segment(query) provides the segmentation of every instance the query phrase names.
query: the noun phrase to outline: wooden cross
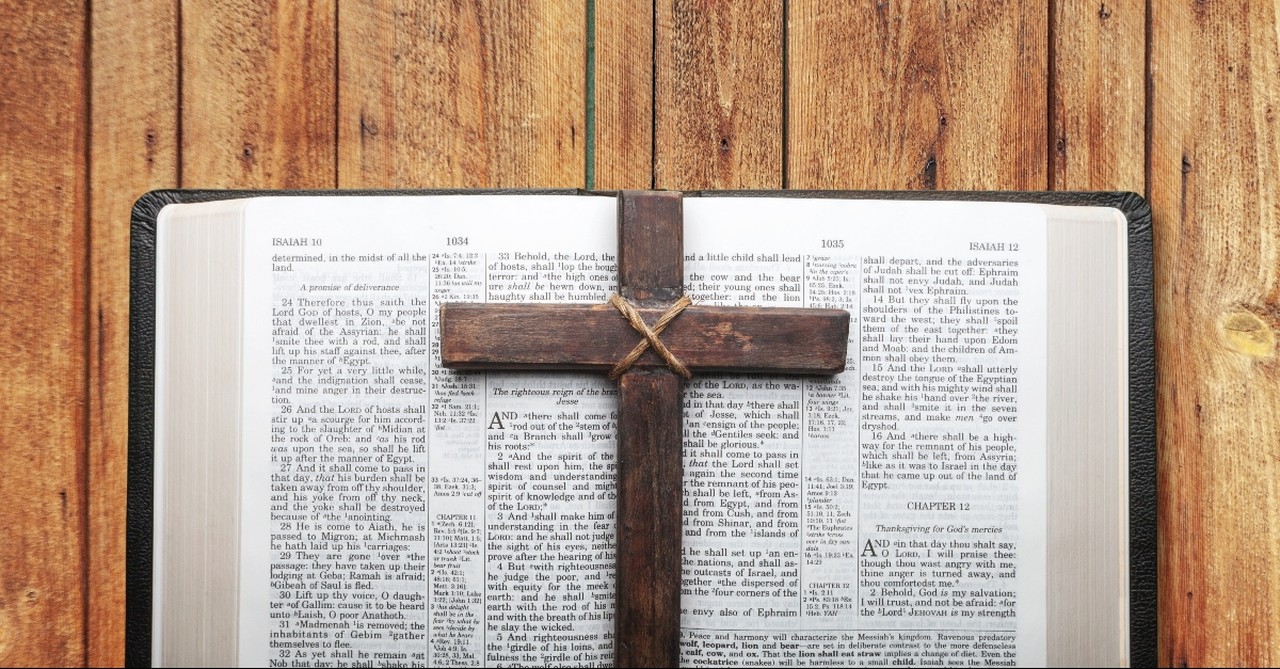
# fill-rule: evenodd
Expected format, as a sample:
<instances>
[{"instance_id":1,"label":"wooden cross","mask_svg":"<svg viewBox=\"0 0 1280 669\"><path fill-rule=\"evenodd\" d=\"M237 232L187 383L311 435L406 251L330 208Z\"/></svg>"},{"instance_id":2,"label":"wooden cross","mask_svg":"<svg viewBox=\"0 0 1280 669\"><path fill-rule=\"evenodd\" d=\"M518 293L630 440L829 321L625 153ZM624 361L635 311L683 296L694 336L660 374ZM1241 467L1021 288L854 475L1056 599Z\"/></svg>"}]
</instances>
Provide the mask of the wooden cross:
<instances>
[{"instance_id":1,"label":"wooden cross","mask_svg":"<svg viewBox=\"0 0 1280 669\"><path fill-rule=\"evenodd\" d=\"M619 379L617 559L616 666L676 666L678 658L682 526L682 379L648 342L657 340L653 331L642 337L648 348ZM442 360L445 367L472 370L583 369L610 370L637 345L638 333L614 305L540 304L443 304L440 315ZM731 371L829 375L844 371L849 321L847 311L831 309L719 307L693 305L683 310L659 335L671 355L693 371ZM644 323L655 324L683 294L683 230L681 194L625 190L618 195L619 295L635 306Z\"/></svg>"}]
</instances>

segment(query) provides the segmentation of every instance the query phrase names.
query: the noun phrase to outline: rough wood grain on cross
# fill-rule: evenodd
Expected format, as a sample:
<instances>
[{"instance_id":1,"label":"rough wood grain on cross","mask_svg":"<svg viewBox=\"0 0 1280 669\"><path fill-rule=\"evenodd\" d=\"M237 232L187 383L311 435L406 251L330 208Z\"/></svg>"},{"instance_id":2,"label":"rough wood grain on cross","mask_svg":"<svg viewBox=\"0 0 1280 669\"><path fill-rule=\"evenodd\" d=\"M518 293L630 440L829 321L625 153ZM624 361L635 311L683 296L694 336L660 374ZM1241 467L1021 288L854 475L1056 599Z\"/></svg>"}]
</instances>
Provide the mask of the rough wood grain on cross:
<instances>
[{"instance_id":1,"label":"rough wood grain on cross","mask_svg":"<svg viewBox=\"0 0 1280 669\"><path fill-rule=\"evenodd\" d=\"M844 370L849 322L847 311L830 309L775 309L696 306L686 307L659 335L642 335L652 345L619 377L616 665L621 666L674 666L678 662L682 487L682 379L654 349L659 340L688 370L823 374L834 374ZM443 365L457 369L553 369L610 370L637 345L637 329L612 305L446 304L441 309L441 344ZM682 201L679 193L624 191L618 195L619 295L638 311L648 330L683 296L683 236Z\"/></svg>"}]
</instances>

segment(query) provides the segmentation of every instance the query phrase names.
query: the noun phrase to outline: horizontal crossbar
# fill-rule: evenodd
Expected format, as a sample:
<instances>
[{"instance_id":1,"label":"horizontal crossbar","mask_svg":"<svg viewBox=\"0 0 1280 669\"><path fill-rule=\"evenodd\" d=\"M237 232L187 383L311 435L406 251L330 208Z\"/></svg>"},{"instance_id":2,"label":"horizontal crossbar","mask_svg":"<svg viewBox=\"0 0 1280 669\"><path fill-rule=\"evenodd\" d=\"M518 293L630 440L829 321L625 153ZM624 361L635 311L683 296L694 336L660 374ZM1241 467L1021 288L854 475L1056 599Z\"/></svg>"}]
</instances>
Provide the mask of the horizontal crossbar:
<instances>
[{"instance_id":1,"label":"horizontal crossbar","mask_svg":"<svg viewBox=\"0 0 1280 669\"><path fill-rule=\"evenodd\" d=\"M625 320L611 305L543 304L480 304L454 303L441 306L440 319L443 365L454 369L570 369L607 371L641 339ZM660 337L664 344L692 371L725 371L809 374L835 374L844 370L850 315L844 310L694 306L681 313ZM636 367L663 367L666 363L650 349L637 362ZM654 323L665 310L658 308L638 308L646 323Z\"/></svg>"}]
</instances>

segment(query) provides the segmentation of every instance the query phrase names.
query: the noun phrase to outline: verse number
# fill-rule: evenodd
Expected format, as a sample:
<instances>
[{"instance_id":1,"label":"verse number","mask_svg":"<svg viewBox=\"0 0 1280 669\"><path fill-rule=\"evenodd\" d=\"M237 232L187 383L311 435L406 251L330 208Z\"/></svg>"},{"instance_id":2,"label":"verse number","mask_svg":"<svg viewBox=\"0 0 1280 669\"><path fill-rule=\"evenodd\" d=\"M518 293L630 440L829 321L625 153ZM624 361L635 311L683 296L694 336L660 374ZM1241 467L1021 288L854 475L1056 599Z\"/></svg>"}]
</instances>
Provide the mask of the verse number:
<instances>
[{"instance_id":1,"label":"verse number","mask_svg":"<svg viewBox=\"0 0 1280 669\"><path fill-rule=\"evenodd\" d=\"M447 237L446 242L447 246L465 246L469 244L469 237L457 236L452 237Z\"/></svg>"}]
</instances>

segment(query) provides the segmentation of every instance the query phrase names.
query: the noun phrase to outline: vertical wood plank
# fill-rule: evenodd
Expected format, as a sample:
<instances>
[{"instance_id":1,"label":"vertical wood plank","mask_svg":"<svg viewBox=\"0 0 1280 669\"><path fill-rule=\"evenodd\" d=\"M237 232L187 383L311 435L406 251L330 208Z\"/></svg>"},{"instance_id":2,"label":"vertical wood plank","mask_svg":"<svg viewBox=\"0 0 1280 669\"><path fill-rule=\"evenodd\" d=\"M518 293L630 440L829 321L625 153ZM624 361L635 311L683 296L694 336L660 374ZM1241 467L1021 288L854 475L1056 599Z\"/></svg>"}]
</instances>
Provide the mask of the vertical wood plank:
<instances>
[{"instance_id":1,"label":"vertical wood plank","mask_svg":"<svg viewBox=\"0 0 1280 669\"><path fill-rule=\"evenodd\" d=\"M184 0L181 6L181 98L182 117L181 176L184 187L322 188L335 186L336 29L334 0Z\"/></svg>"},{"instance_id":2,"label":"vertical wood plank","mask_svg":"<svg viewBox=\"0 0 1280 669\"><path fill-rule=\"evenodd\" d=\"M618 485L616 667L675 667L679 662L683 471L682 446L682 380L669 369L627 371L618 381ZM618 195L618 291L626 300L665 306L683 294L683 227L682 196L677 193L652 193L629 191Z\"/></svg>"},{"instance_id":3,"label":"vertical wood plank","mask_svg":"<svg viewBox=\"0 0 1280 669\"><path fill-rule=\"evenodd\" d=\"M783 27L782 4L765 0L725 3L708 0L658 0L656 13L655 150L654 183L659 189L780 188L783 184L782 153L782 56Z\"/></svg>"},{"instance_id":4,"label":"vertical wood plank","mask_svg":"<svg viewBox=\"0 0 1280 669\"><path fill-rule=\"evenodd\" d=\"M1142 193L1145 186L1145 82L1146 17L1144 0L1059 0L1052 5L1051 30L1052 49L1050 102L1051 108L1051 154L1049 184L1053 190L1125 190Z\"/></svg>"},{"instance_id":5,"label":"vertical wood plank","mask_svg":"<svg viewBox=\"0 0 1280 669\"><path fill-rule=\"evenodd\" d=\"M619 291L622 297L644 306L668 306L683 295L683 201L680 193L659 193L639 191L624 191L617 196L618 270Z\"/></svg>"},{"instance_id":6,"label":"vertical wood plank","mask_svg":"<svg viewBox=\"0 0 1280 669\"><path fill-rule=\"evenodd\" d=\"M90 240L89 350L88 567L88 665L93 666L120 666L124 661L125 552L129 301L129 221L133 201L146 190L177 186L178 123L177 0L106 0L92 3L91 52Z\"/></svg>"},{"instance_id":7,"label":"vertical wood plank","mask_svg":"<svg viewBox=\"0 0 1280 669\"><path fill-rule=\"evenodd\" d=\"M654 64L653 1L631 0L627 2L596 2L594 13L594 114L595 123L593 153L588 159L594 161L594 189L609 190L650 188L653 180L653 140Z\"/></svg>"},{"instance_id":8,"label":"vertical wood plank","mask_svg":"<svg viewBox=\"0 0 1280 669\"><path fill-rule=\"evenodd\" d=\"M392 0L354 0L340 4L339 184L343 187L582 187L585 168L585 52L586 12L584 2L546 3L421 0L400 3Z\"/></svg>"},{"instance_id":9,"label":"vertical wood plank","mask_svg":"<svg viewBox=\"0 0 1280 669\"><path fill-rule=\"evenodd\" d=\"M1280 327L1280 141L1276 118L1280 110L1280 47L1275 3L1214 3L1180 0L1151 4L1149 195L1155 212L1159 438L1160 662L1170 666L1270 666L1280 661L1280 465L1275 451L1280 427L1280 364L1276 351L1276 332Z\"/></svg>"},{"instance_id":10,"label":"vertical wood plank","mask_svg":"<svg viewBox=\"0 0 1280 669\"><path fill-rule=\"evenodd\" d=\"M87 295L86 146L87 129L85 3L75 0L24 1L1 0L0 9L0 100L6 101L0 119L0 220L5 221L0 243L0 386L6 393L0 415L0 528L4 528L0 553L0 665L81 666L85 663L86 442L86 299Z\"/></svg>"},{"instance_id":11,"label":"vertical wood plank","mask_svg":"<svg viewBox=\"0 0 1280 669\"><path fill-rule=\"evenodd\" d=\"M961 3L932 0L920 2L839 3L816 0L791 0L788 19L788 186L798 188L926 189L1044 189L1047 185L1047 4L1033 0L989 0Z\"/></svg>"},{"instance_id":12,"label":"vertical wood plank","mask_svg":"<svg viewBox=\"0 0 1280 669\"><path fill-rule=\"evenodd\" d=\"M618 488L618 541L617 590L620 595L617 607L617 667L672 667L678 664L682 525L681 514L683 484L681 379L666 369L657 371L628 371L619 379Z\"/></svg>"}]
</instances>

